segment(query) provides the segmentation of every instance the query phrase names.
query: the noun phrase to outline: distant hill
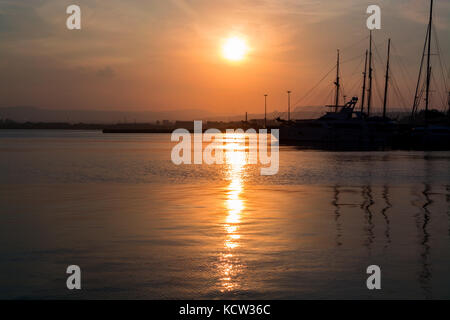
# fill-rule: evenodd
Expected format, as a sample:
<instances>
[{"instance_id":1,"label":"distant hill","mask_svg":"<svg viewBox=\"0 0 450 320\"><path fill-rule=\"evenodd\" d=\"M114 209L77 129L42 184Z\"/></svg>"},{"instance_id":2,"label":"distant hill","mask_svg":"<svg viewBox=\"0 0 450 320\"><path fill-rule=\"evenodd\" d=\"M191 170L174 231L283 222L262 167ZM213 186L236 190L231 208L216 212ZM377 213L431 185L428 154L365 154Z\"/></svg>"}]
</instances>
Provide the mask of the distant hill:
<instances>
[{"instance_id":1,"label":"distant hill","mask_svg":"<svg viewBox=\"0 0 450 320\"><path fill-rule=\"evenodd\" d=\"M163 111L123 111L83 110L62 110L46 109L29 106L18 106L16 107L0 107L0 119L8 119L20 122L62 122L77 123L81 122L88 123L107 123L130 122L153 122L159 120L186 120L203 119L215 116L214 114L200 110L185 110Z\"/></svg>"},{"instance_id":2,"label":"distant hill","mask_svg":"<svg viewBox=\"0 0 450 320\"><path fill-rule=\"evenodd\" d=\"M245 113L237 115L222 115L202 110L186 110L164 111L134 111L80 110L60 110L39 108L31 106L18 106L14 107L0 107L0 119L7 119L19 122L48 122L87 123L95 123L104 124L129 122L127 123L139 122L137 123L154 122L158 120L177 120L186 121L201 120L224 121L240 121L245 119ZM310 118L315 118L324 112L323 108L315 107L311 107L311 110L296 111L291 113L291 119ZM278 117L287 118L287 112L282 112L274 111L267 114L267 119L274 119ZM248 119L264 119L264 113L248 113Z\"/></svg>"},{"instance_id":3,"label":"distant hill","mask_svg":"<svg viewBox=\"0 0 450 320\"><path fill-rule=\"evenodd\" d=\"M0 107L0 119L7 119L19 122L55 122L78 123L95 123L102 124L125 123L144 123L155 122L158 120L168 120L172 121L176 120L185 121L201 120L222 121L240 121L245 119L245 113L237 115L222 115L202 110L185 110L163 111L142 111L88 110L59 110L39 108L30 106L19 106L15 107ZM308 106L306 107L296 107L291 113L291 119L312 119L317 118L324 114L329 109L322 106ZM268 120L278 118L287 119L287 112L272 111L267 114ZM264 113L248 113L248 120L255 119L264 119ZM389 114L394 117L400 117L410 114L393 110ZM378 113L374 112L374 115Z\"/></svg>"}]
</instances>

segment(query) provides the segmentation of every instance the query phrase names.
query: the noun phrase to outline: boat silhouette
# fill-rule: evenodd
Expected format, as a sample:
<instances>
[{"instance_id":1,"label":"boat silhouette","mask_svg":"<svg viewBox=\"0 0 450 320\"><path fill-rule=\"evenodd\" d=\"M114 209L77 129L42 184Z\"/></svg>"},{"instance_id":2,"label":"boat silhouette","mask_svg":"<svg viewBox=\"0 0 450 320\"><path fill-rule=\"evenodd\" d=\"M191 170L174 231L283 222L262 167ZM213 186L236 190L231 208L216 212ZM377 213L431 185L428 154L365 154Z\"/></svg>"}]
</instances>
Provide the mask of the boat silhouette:
<instances>
[{"instance_id":1,"label":"boat silhouette","mask_svg":"<svg viewBox=\"0 0 450 320\"><path fill-rule=\"evenodd\" d=\"M281 144L291 144L308 147L316 147L328 149L354 149L358 150L375 149L405 149L450 150L450 90L448 97L448 114L435 110L430 110L430 95L431 64L430 59L433 4L431 0L429 21L412 111L411 117L405 121L400 122L396 119L390 119L387 115L387 104L390 74L390 55L391 39L388 40L382 115L375 116L371 115L373 85L372 32L370 32L369 50L366 50L360 108L357 108L358 97L354 97L342 106L339 102L341 82L340 71L340 54L338 49L337 55L335 87L335 104L326 106L332 109L318 119L294 120L284 120L278 117ZM427 71L425 84L421 87L423 65L425 61L426 51L428 52L427 59ZM418 111L421 98L425 94L425 110Z\"/></svg>"}]
</instances>

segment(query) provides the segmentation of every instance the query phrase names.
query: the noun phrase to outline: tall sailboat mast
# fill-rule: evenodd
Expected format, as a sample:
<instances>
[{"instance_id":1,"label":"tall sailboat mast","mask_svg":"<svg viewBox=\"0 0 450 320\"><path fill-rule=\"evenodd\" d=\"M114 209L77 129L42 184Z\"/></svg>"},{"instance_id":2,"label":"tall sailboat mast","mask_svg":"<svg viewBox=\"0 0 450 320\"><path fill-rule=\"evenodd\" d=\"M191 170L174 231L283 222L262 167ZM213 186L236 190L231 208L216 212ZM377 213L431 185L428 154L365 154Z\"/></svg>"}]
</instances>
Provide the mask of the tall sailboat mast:
<instances>
[{"instance_id":1,"label":"tall sailboat mast","mask_svg":"<svg viewBox=\"0 0 450 320\"><path fill-rule=\"evenodd\" d=\"M372 65L372 31L370 31L370 35L369 52L369 80L368 99L367 110L367 114L368 118L370 116L372 97L372 70L373 72Z\"/></svg>"},{"instance_id":2,"label":"tall sailboat mast","mask_svg":"<svg viewBox=\"0 0 450 320\"><path fill-rule=\"evenodd\" d=\"M365 65L363 75L363 85L362 90L361 107L361 113L363 113L364 109L365 96L366 86L366 80L367 70L367 66L368 50L366 50L365 55Z\"/></svg>"},{"instance_id":3,"label":"tall sailboat mast","mask_svg":"<svg viewBox=\"0 0 450 320\"><path fill-rule=\"evenodd\" d=\"M386 68L385 83L384 97L383 106L383 119L386 119L386 113L387 97L388 89L389 71L390 53L390 48L391 40L389 37L388 41L387 60Z\"/></svg>"},{"instance_id":4,"label":"tall sailboat mast","mask_svg":"<svg viewBox=\"0 0 450 320\"><path fill-rule=\"evenodd\" d=\"M433 0L431 0L430 11L429 21L428 32L428 38L427 59L427 72L426 87L426 91L425 104L426 102L425 109L425 119L427 118L427 114L429 106L429 90L430 86L431 70L430 62L431 50L431 44L432 26L432 22L433 4Z\"/></svg>"},{"instance_id":5,"label":"tall sailboat mast","mask_svg":"<svg viewBox=\"0 0 450 320\"><path fill-rule=\"evenodd\" d=\"M422 72L423 68L423 63L425 55L426 47L427 47L428 33L429 25L426 34L425 40L422 52L421 62L420 64L419 73L416 86L411 116L414 118L417 108L417 107L419 103L418 98L419 100L419 89L421 81Z\"/></svg>"},{"instance_id":6,"label":"tall sailboat mast","mask_svg":"<svg viewBox=\"0 0 450 320\"><path fill-rule=\"evenodd\" d=\"M337 52L337 67L336 79L335 83L336 87L335 106L335 112L337 112L339 104L339 99L340 81L339 72L340 72L339 68L340 62L340 54L338 49Z\"/></svg>"}]
</instances>

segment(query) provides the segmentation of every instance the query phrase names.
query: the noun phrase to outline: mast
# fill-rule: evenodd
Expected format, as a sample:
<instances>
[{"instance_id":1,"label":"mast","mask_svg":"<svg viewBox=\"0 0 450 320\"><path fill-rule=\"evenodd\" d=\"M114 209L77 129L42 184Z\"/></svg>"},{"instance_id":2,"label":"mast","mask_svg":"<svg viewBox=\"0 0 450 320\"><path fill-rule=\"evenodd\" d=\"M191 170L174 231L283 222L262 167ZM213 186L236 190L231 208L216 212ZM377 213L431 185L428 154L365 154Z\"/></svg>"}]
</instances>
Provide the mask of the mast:
<instances>
[{"instance_id":1,"label":"mast","mask_svg":"<svg viewBox=\"0 0 450 320\"><path fill-rule=\"evenodd\" d=\"M337 69L335 85L336 85L336 89L335 106L335 112L337 112L339 104L339 99L340 81L339 72L339 68L340 60L339 62L340 57L339 50L337 50Z\"/></svg>"},{"instance_id":2,"label":"mast","mask_svg":"<svg viewBox=\"0 0 450 320\"><path fill-rule=\"evenodd\" d=\"M432 20L433 4L433 0L431 0L430 11L429 21L428 32L428 38L427 59L427 69L426 90L426 95L425 99L426 103L425 108L425 119L427 119L427 115L429 106L429 91L430 85L431 69L430 65L431 47Z\"/></svg>"},{"instance_id":3,"label":"mast","mask_svg":"<svg viewBox=\"0 0 450 320\"><path fill-rule=\"evenodd\" d=\"M383 119L386 119L386 114L387 96L388 89L389 71L390 53L390 48L391 40L389 37L388 42L387 61L386 67L385 84L384 96L383 107Z\"/></svg>"},{"instance_id":4,"label":"mast","mask_svg":"<svg viewBox=\"0 0 450 320\"><path fill-rule=\"evenodd\" d=\"M365 96L366 86L366 80L367 70L367 66L368 50L366 50L365 55L365 65L363 75L363 84L362 91L361 108L361 113L363 113L364 109Z\"/></svg>"},{"instance_id":5,"label":"mast","mask_svg":"<svg viewBox=\"0 0 450 320\"><path fill-rule=\"evenodd\" d=\"M370 116L372 97L372 70L373 72L372 65L372 31L370 31L370 35L369 54L369 80L368 99L367 110L367 114L368 118Z\"/></svg>"},{"instance_id":6,"label":"mast","mask_svg":"<svg viewBox=\"0 0 450 320\"><path fill-rule=\"evenodd\" d=\"M425 54L426 49L427 45L428 35L428 28L427 30L425 40L423 48L420 66L419 71L418 79L417 81L413 104L411 117L414 118L418 103L418 93L421 80L423 65Z\"/></svg>"}]
</instances>

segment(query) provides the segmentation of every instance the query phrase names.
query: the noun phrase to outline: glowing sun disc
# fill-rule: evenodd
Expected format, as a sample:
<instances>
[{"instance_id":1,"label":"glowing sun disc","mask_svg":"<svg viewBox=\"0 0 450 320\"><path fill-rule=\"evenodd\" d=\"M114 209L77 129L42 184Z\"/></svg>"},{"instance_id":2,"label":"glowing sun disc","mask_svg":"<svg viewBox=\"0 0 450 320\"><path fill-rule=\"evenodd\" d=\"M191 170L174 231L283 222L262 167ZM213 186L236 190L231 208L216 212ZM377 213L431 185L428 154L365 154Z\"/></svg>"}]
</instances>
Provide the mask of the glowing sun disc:
<instances>
[{"instance_id":1,"label":"glowing sun disc","mask_svg":"<svg viewBox=\"0 0 450 320\"><path fill-rule=\"evenodd\" d=\"M233 38L228 38L223 45L222 49L223 57L231 61L238 61L242 60L245 56L248 50L248 48L245 41L242 39L238 37L231 37Z\"/></svg>"}]
</instances>

